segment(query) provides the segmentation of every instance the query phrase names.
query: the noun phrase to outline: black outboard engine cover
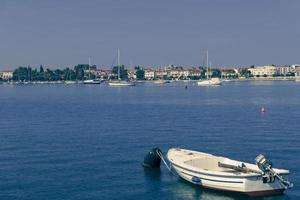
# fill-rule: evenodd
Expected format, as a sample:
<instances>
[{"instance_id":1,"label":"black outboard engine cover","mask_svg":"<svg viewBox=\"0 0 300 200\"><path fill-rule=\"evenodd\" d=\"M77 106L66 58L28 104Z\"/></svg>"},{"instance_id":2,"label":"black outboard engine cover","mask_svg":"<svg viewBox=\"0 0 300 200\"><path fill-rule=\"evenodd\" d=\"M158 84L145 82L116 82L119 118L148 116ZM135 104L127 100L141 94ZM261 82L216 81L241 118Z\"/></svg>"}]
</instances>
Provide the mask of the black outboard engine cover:
<instances>
[{"instance_id":1,"label":"black outboard engine cover","mask_svg":"<svg viewBox=\"0 0 300 200\"><path fill-rule=\"evenodd\" d=\"M149 152L148 152L144 159L143 165L144 167L153 168L159 168L161 163L161 158L158 153L162 154L161 150L158 148L154 148Z\"/></svg>"}]
</instances>

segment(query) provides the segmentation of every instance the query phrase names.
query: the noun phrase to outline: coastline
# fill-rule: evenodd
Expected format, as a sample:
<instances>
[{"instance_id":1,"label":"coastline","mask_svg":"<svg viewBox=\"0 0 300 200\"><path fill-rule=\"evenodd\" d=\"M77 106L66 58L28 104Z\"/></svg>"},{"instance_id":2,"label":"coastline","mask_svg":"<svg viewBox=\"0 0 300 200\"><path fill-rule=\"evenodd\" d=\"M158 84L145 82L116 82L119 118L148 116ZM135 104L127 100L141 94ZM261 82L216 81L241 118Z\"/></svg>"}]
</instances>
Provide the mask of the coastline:
<instances>
[{"instance_id":1,"label":"coastline","mask_svg":"<svg viewBox=\"0 0 300 200\"><path fill-rule=\"evenodd\" d=\"M230 79L224 79L222 80L239 81L294 81L297 79L294 77L253 77L249 78L241 77L240 78ZM8 82L4 81L2 82L0 82L0 84L22 85L26 85L31 84L31 85L40 84L67 84L65 85L72 84L83 84L83 81L75 81L71 83L70 83L67 81L42 81L26 82L12 81ZM169 83L176 82L187 82L185 83L192 82L196 82L200 80L202 79L200 79L198 80L167 80L171 82ZM133 82L142 83L154 83L158 80L136 80ZM103 81L105 82L109 81L107 80Z\"/></svg>"}]
</instances>

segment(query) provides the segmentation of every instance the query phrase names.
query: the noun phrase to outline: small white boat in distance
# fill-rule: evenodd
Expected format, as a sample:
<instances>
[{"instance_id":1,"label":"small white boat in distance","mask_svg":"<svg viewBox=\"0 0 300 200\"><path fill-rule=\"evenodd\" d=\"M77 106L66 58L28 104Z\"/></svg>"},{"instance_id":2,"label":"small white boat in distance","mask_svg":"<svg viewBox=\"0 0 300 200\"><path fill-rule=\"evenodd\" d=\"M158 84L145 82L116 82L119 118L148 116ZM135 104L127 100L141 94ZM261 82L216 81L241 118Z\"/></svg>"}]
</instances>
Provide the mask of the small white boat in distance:
<instances>
[{"instance_id":1,"label":"small white boat in distance","mask_svg":"<svg viewBox=\"0 0 300 200\"><path fill-rule=\"evenodd\" d=\"M111 86L135 86L135 83L134 82L126 81L116 80L118 81L110 81L108 84Z\"/></svg>"},{"instance_id":2,"label":"small white boat in distance","mask_svg":"<svg viewBox=\"0 0 300 200\"><path fill-rule=\"evenodd\" d=\"M84 79L83 84L100 84L101 82L101 80L99 79L91 79L87 80L85 80Z\"/></svg>"},{"instance_id":3,"label":"small white boat in distance","mask_svg":"<svg viewBox=\"0 0 300 200\"><path fill-rule=\"evenodd\" d=\"M163 84L170 83L170 81L166 80L157 80L152 83L159 84Z\"/></svg>"},{"instance_id":4,"label":"small white boat in distance","mask_svg":"<svg viewBox=\"0 0 300 200\"><path fill-rule=\"evenodd\" d=\"M219 78L212 78L208 79L200 81L197 82L198 86L217 86L221 85L222 82L221 81Z\"/></svg>"},{"instance_id":5,"label":"small white boat in distance","mask_svg":"<svg viewBox=\"0 0 300 200\"><path fill-rule=\"evenodd\" d=\"M288 170L272 168L272 164L262 155L256 156L256 163L257 165L229 159L230 158L215 156L211 154L177 148L173 148L168 151L167 155L171 168L175 170L179 176L187 181L197 185L201 185L203 187L217 190L233 192L245 194L251 196L264 196L282 194L284 190L293 186L290 182L283 178L281 175L289 174Z\"/></svg>"},{"instance_id":6,"label":"small white boat in distance","mask_svg":"<svg viewBox=\"0 0 300 200\"><path fill-rule=\"evenodd\" d=\"M76 84L78 82L74 81L68 80L63 82L66 84Z\"/></svg>"}]
</instances>

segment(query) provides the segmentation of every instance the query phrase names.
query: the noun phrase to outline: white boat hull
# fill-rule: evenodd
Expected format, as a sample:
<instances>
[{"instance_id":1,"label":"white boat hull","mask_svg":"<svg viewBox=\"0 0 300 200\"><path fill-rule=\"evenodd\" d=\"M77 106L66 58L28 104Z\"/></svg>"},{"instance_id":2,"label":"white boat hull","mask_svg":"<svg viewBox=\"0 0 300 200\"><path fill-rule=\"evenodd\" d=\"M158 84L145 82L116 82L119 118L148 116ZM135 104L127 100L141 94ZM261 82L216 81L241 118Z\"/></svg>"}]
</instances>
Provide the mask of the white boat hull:
<instances>
[{"instance_id":1,"label":"white boat hull","mask_svg":"<svg viewBox=\"0 0 300 200\"><path fill-rule=\"evenodd\" d=\"M199 81L196 83L200 86L217 86L221 85L222 82L221 81L219 78L214 78L210 79Z\"/></svg>"},{"instance_id":2,"label":"white boat hull","mask_svg":"<svg viewBox=\"0 0 300 200\"><path fill-rule=\"evenodd\" d=\"M86 80L82 82L85 84L99 84L102 82L99 80Z\"/></svg>"},{"instance_id":3,"label":"white boat hull","mask_svg":"<svg viewBox=\"0 0 300 200\"><path fill-rule=\"evenodd\" d=\"M110 87L111 86L135 86L135 83L131 82L123 81L119 81L113 82L114 81L108 83Z\"/></svg>"},{"instance_id":4,"label":"white boat hull","mask_svg":"<svg viewBox=\"0 0 300 200\"><path fill-rule=\"evenodd\" d=\"M281 194L283 193L285 189L281 183L277 179L272 183L263 183L261 175L252 173L247 175L242 173L223 173L225 172L216 173L215 171L211 171L207 169L201 169L189 166L184 162L190 162L194 158L189 158L185 161L181 160L181 161L176 158L178 154L178 150L183 152L187 158L189 153L196 154L198 152L188 150L178 149L170 149L167 156L170 162L172 167L177 173L180 177L189 182L203 187L217 190L233 192L245 194L251 196L263 196ZM224 161L230 162L230 160L226 158ZM253 164L246 163L248 166ZM205 162L206 157L203 161ZM205 154L211 156L210 154Z\"/></svg>"}]
</instances>

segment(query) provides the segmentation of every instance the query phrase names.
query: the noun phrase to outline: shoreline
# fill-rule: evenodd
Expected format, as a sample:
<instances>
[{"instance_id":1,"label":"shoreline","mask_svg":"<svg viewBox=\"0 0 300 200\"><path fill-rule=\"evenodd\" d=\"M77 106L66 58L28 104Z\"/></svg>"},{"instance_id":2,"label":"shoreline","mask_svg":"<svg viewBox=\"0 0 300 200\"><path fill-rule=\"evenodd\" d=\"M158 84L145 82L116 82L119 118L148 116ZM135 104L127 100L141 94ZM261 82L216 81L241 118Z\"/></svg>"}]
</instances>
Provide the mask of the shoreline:
<instances>
[{"instance_id":1,"label":"shoreline","mask_svg":"<svg viewBox=\"0 0 300 200\"><path fill-rule=\"evenodd\" d=\"M297 79L294 77L254 77L248 78L240 77L242 78L228 79L223 79L221 80L238 81L294 81ZM77 84L83 84L83 81L75 81L71 83L70 83L67 81L38 81L28 82L10 81L2 81L0 84L22 85L26 85L28 84L32 85L37 84ZM167 80L171 82L185 82L187 83L190 82L196 82L200 80L202 79L200 79L198 80ZM158 80L136 80L133 82L142 83L154 83ZM109 81L107 80L103 81L105 82Z\"/></svg>"}]
</instances>

